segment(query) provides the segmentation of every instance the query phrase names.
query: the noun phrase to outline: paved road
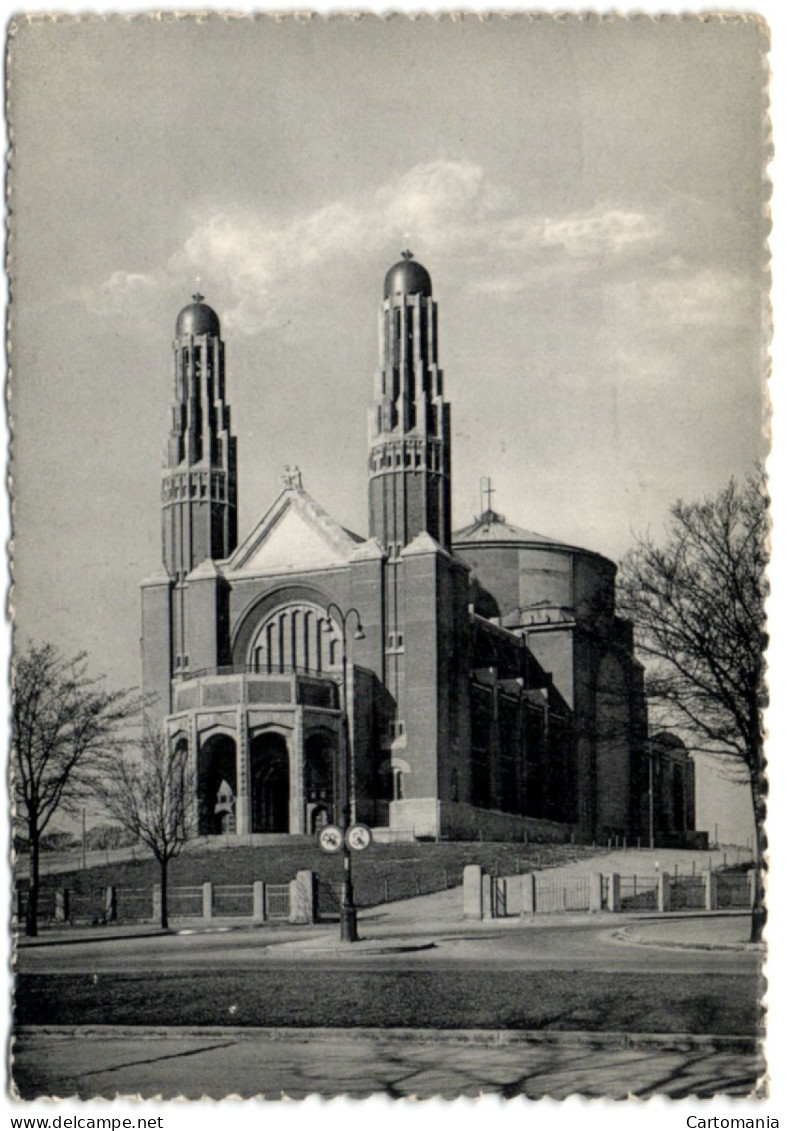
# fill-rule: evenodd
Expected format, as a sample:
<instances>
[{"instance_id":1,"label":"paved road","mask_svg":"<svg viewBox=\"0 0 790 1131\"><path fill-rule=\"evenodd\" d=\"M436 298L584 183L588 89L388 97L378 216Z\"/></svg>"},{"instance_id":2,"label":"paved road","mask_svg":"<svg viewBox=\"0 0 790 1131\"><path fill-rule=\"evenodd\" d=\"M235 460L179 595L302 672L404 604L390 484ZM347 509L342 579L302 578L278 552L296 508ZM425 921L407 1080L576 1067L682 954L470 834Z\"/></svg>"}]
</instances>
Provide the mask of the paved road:
<instances>
[{"instance_id":1,"label":"paved road","mask_svg":"<svg viewBox=\"0 0 790 1131\"><path fill-rule=\"evenodd\" d=\"M582 1037L545 1040L543 1033L509 1040L509 1035L469 1034L467 1039L447 1039L428 1033L388 1036L326 1032L303 1037L271 1031L258 1034L226 1030L199 1033L133 1035L93 1031L77 1035L23 1032L15 1043L13 1074L19 1094L26 1099L47 1096L92 1098L117 1096L219 1098L229 1095L301 1098L314 1093L360 1097L383 1093L394 1098L471 1095L492 1091L511 1096L563 1098L575 1093L616 1098L662 1094L674 1097L755 1094L764 1069L760 1056L737 1048L678 1041L668 1047L655 1040L633 1046L621 1038L587 1040Z\"/></svg>"},{"instance_id":2,"label":"paved road","mask_svg":"<svg viewBox=\"0 0 790 1131\"><path fill-rule=\"evenodd\" d=\"M352 963L366 968L427 967L442 969L483 965L537 971L585 969L614 972L751 974L759 969L761 957L756 951L675 949L664 946L635 946L617 937L618 929L647 921L629 916L608 917L566 916L563 924L515 921L495 925L436 922L419 927L370 912L359 920L364 943L341 948L336 927L292 928L247 928L141 938L131 938L19 948L17 967L21 973L129 972L140 969L185 972L209 969L270 969L300 961L330 967ZM430 949L394 950L394 946L423 947L432 942Z\"/></svg>"}]
</instances>

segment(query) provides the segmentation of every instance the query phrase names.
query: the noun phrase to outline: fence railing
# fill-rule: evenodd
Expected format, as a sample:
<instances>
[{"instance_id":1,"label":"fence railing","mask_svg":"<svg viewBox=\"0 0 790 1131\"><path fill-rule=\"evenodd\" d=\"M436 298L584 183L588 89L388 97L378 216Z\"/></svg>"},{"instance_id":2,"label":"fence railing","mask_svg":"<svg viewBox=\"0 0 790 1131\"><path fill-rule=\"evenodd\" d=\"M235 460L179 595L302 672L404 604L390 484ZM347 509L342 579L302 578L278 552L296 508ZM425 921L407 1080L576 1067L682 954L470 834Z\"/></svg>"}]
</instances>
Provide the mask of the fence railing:
<instances>
[{"instance_id":1,"label":"fence railing","mask_svg":"<svg viewBox=\"0 0 790 1131\"><path fill-rule=\"evenodd\" d=\"M705 872L688 876L672 875L666 872L647 876L595 873L568 875L535 872L503 878L486 871L478 864L465 867L463 897L464 917L476 919L572 912L647 912L749 910L754 900L754 874Z\"/></svg>"},{"instance_id":2,"label":"fence railing","mask_svg":"<svg viewBox=\"0 0 790 1131\"><path fill-rule=\"evenodd\" d=\"M317 914L316 877L311 871L300 871L289 883L269 884L259 881L250 884L171 886L167 887L167 911L169 919L208 920L215 918L236 918L259 922L274 920L297 922L314 922ZM44 890L39 894L38 918L41 925L75 925L149 921L157 922L161 919L162 891L160 884L147 888L114 887L74 890L65 888ZM26 917L28 909L28 890L20 887L17 892L17 914L20 922Z\"/></svg>"},{"instance_id":3,"label":"fence railing","mask_svg":"<svg viewBox=\"0 0 790 1131\"><path fill-rule=\"evenodd\" d=\"M265 915L267 919L288 919L290 914L290 884L265 884Z\"/></svg>"},{"instance_id":4,"label":"fence railing","mask_svg":"<svg viewBox=\"0 0 790 1131\"><path fill-rule=\"evenodd\" d=\"M153 892L151 888L130 888L118 887L116 891L116 911L118 920L131 921L146 921L153 918Z\"/></svg>"},{"instance_id":5,"label":"fence railing","mask_svg":"<svg viewBox=\"0 0 790 1131\"><path fill-rule=\"evenodd\" d=\"M168 915L177 918L195 917L202 918L204 913L203 892L202 886L167 888L167 905Z\"/></svg>"},{"instance_id":6,"label":"fence railing","mask_svg":"<svg viewBox=\"0 0 790 1131\"><path fill-rule=\"evenodd\" d=\"M658 906L658 896L659 880L657 876L641 876L620 874L620 887L619 910L626 911L657 910Z\"/></svg>"},{"instance_id":7,"label":"fence railing","mask_svg":"<svg viewBox=\"0 0 790 1131\"><path fill-rule=\"evenodd\" d=\"M213 886L212 893L212 907L213 915L233 917L237 916L251 918L254 913L254 884L236 885Z\"/></svg>"}]
</instances>

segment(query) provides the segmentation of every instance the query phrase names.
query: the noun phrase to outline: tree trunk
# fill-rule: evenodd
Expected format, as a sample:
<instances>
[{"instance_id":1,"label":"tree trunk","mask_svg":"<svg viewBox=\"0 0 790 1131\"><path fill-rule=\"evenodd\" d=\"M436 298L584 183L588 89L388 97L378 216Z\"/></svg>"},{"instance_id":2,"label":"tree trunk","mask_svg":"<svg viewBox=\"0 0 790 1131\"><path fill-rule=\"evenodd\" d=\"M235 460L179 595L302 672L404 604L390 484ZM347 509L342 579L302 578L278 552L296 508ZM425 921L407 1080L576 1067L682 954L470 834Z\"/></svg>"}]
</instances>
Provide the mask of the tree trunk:
<instances>
[{"instance_id":1,"label":"tree trunk","mask_svg":"<svg viewBox=\"0 0 790 1131\"><path fill-rule=\"evenodd\" d=\"M35 937L38 933L38 913L40 872L39 853L39 837L38 830L31 821L28 826L29 846L29 884L25 928L25 932L28 937Z\"/></svg>"},{"instance_id":2,"label":"tree trunk","mask_svg":"<svg viewBox=\"0 0 790 1131\"><path fill-rule=\"evenodd\" d=\"M160 924L163 929L168 929L167 892L167 859L160 859L161 908L161 913Z\"/></svg>"},{"instance_id":3,"label":"tree trunk","mask_svg":"<svg viewBox=\"0 0 790 1131\"><path fill-rule=\"evenodd\" d=\"M767 915L765 903L764 876L764 855L765 843L763 827L763 821L765 813L765 804L761 782L753 778L751 786L753 810L755 825L755 882L750 941L754 943L761 942Z\"/></svg>"}]
</instances>

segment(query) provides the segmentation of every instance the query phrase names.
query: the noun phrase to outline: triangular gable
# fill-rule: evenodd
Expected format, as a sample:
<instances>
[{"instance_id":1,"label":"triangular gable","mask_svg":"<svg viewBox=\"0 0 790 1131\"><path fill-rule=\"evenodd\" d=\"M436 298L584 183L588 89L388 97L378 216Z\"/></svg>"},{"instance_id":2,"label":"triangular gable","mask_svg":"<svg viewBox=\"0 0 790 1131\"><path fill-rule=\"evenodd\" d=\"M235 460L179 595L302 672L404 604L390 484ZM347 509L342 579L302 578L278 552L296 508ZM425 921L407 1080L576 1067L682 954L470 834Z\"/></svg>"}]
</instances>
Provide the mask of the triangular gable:
<instances>
[{"instance_id":1,"label":"triangular gable","mask_svg":"<svg viewBox=\"0 0 790 1131\"><path fill-rule=\"evenodd\" d=\"M357 540L327 514L303 488L289 487L284 490L229 561L227 570L236 571L269 573L281 570L303 570L347 563L359 544Z\"/></svg>"}]
</instances>

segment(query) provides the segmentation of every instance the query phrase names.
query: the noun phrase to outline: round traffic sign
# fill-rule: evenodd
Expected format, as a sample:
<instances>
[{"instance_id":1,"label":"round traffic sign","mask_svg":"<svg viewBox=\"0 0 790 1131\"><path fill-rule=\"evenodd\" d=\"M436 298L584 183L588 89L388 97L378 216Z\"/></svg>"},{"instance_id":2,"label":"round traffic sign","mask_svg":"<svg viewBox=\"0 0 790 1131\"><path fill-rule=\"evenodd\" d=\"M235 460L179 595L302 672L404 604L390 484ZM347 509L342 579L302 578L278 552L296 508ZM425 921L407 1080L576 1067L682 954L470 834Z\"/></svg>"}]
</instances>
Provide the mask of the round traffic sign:
<instances>
[{"instance_id":1,"label":"round traffic sign","mask_svg":"<svg viewBox=\"0 0 790 1131\"><path fill-rule=\"evenodd\" d=\"M365 825L361 824L357 824L350 827L346 833L346 842L349 848L359 851L363 850L369 846L372 840L372 835L371 830Z\"/></svg>"},{"instance_id":2,"label":"round traffic sign","mask_svg":"<svg viewBox=\"0 0 790 1131\"><path fill-rule=\"evenodd\" d=\"M343 832L337 825L327 825L322 829L318 835L318 842L320 847L324 852L333 853L340 851L343 845Z\"/></svg>"}]
</instances>

